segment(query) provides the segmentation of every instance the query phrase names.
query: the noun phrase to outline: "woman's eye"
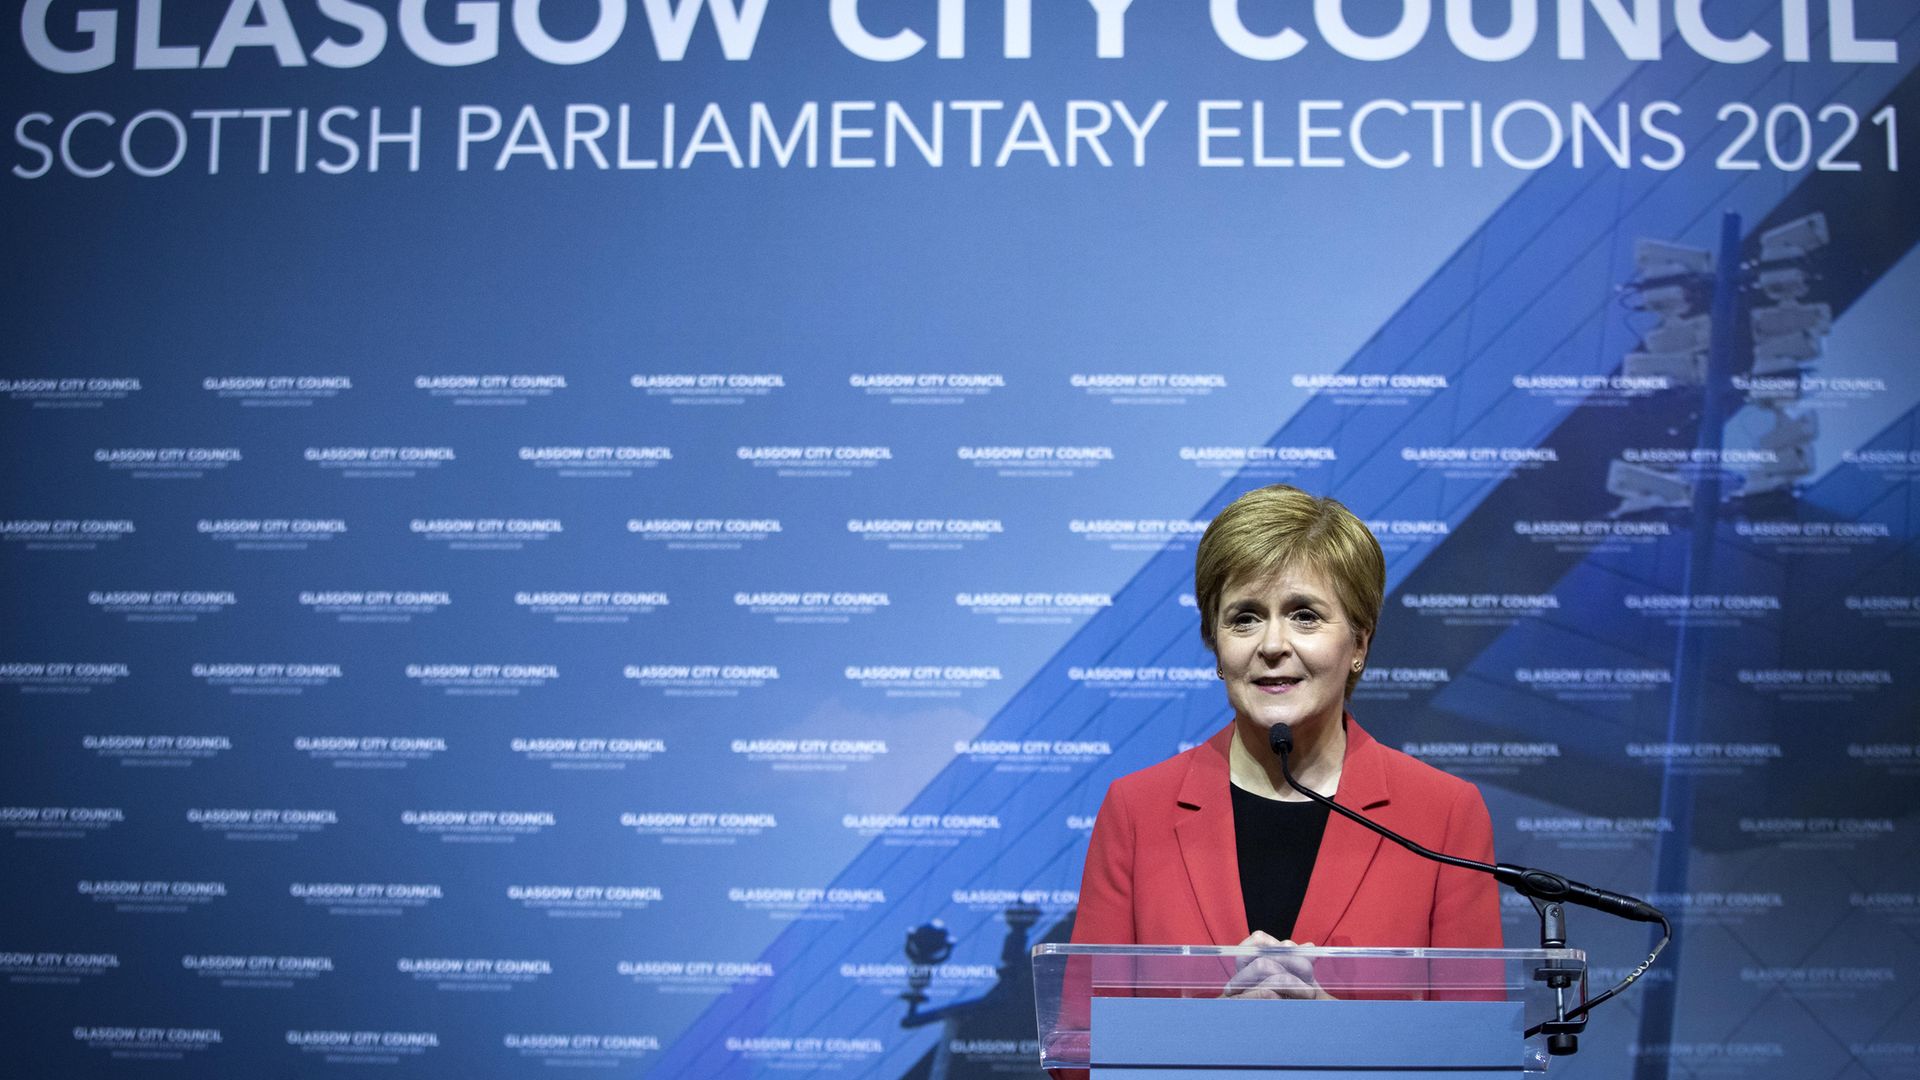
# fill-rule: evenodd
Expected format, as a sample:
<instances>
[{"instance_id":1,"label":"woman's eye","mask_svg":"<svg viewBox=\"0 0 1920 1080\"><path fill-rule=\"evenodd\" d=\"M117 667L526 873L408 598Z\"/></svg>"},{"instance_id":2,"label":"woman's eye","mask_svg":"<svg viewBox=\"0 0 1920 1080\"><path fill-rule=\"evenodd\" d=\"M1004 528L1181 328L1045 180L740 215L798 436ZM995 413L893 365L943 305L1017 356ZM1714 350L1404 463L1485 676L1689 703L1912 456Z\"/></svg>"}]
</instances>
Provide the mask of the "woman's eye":
<instances>
[{"instance_id":1,"label":"woman's eye","mask_svg":"<svg viewBox=\"0 0 1920 1080\"><path fill-rule=\"evenodd\" d=\"M1320 616L1313 611L1304 609L1292 612L1289 616L1290 620L1299 625L1316 625L1320 620Z\"/></svg>"}]
</instances>

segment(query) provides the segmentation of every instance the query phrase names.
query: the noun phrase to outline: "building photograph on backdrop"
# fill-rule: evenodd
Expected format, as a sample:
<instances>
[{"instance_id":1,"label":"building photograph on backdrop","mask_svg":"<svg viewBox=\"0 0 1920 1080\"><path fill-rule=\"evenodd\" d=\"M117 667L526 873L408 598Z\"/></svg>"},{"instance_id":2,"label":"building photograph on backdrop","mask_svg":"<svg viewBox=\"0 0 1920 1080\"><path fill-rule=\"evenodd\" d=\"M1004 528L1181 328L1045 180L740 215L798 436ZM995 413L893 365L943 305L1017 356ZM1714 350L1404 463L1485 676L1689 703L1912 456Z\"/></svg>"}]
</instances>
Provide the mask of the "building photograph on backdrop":
<instances>
[{"instance_id":1,"label":"building photograph on backdrop","mask_svg":"<svg viewBox=\"0 0 1920 1080\"><path fill-rule=\"evenodd\" d=\"M1896 0L16 0L0 25L0 216L10 251L0 363L0 1074L66 1077L833 1077L911 1080L1099 1075L1546 1073L1568 1080L1920 1078L1920 7Z\"/></svg>"}]
</instances>

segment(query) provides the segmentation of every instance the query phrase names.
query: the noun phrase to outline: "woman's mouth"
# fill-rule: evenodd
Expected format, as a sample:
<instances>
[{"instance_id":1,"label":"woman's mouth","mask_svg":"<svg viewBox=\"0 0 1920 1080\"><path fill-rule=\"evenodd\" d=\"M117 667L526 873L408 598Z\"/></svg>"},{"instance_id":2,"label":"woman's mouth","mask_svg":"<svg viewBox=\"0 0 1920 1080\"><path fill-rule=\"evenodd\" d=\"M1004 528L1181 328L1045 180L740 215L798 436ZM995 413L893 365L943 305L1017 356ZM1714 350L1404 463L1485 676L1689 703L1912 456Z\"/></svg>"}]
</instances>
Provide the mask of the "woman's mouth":
<instances>
[{"instance_id":1,"label":"woman's mouth","mask_svg":"<svg viewBox=\"0 0 1920 1080\"><path fill-rule=\"evenodd\" d=\"M1261 676L1251 680L1252 684L1265 692L1276 694L1286 692L1301 681L1299 677L1281 676Z\"/></svg>"}]
</instances>

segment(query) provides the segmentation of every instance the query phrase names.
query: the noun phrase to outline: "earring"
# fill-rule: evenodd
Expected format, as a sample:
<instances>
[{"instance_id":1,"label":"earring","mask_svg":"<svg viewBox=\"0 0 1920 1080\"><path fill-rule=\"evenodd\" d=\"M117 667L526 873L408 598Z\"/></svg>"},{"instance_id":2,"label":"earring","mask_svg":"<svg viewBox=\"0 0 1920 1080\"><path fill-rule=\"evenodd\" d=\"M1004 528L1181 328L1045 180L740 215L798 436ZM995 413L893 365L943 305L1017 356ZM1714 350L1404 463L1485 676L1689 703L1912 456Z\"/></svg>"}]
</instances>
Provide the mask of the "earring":
<instances>
[{"instance_id":1,"label":"earring","mask_svg":"<svg viewBox=\"0 0 1920 1080\"><path fill-rule=\"evenodd\" d=\"M1353 665L1353 671L1357 673L1363 669L1363 662L1356 660Z\"/></svg>"},{"instance_id":2,"label":"earring","mask_svg":"<svg viewBox=\"0 0 1920 1080\"><path fill-rule=\"evenodd\" d=\"M1225 678L1223 666L1216 666L1216 678L1222 680Z\"/></svg>"}]
</instances>

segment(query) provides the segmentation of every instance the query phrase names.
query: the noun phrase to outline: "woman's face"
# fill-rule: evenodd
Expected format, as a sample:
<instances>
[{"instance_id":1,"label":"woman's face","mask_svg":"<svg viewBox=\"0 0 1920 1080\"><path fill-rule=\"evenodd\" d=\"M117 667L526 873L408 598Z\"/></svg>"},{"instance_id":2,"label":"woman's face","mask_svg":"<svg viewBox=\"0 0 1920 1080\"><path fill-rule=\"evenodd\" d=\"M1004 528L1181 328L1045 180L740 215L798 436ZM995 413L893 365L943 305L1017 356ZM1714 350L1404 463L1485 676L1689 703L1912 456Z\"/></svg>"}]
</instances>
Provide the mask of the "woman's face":
<instances>
[{"instance_id":1,"label":"woman's face","mask_svg":"<svg viewBox=\"0 0 1920 1080\"><path fill-rule=\"evenodd\" d=\"M1342 714L1347 677L1366 656L1367 641L1357 634L1329 581L1313 567L1287 567L1267 579L1231 581L1223 593L1214 635L1217 658L1237 721L1250 722L1264 732L1281 723L1302 731L1338 721Z\"/></svg>"}]
</instances>

